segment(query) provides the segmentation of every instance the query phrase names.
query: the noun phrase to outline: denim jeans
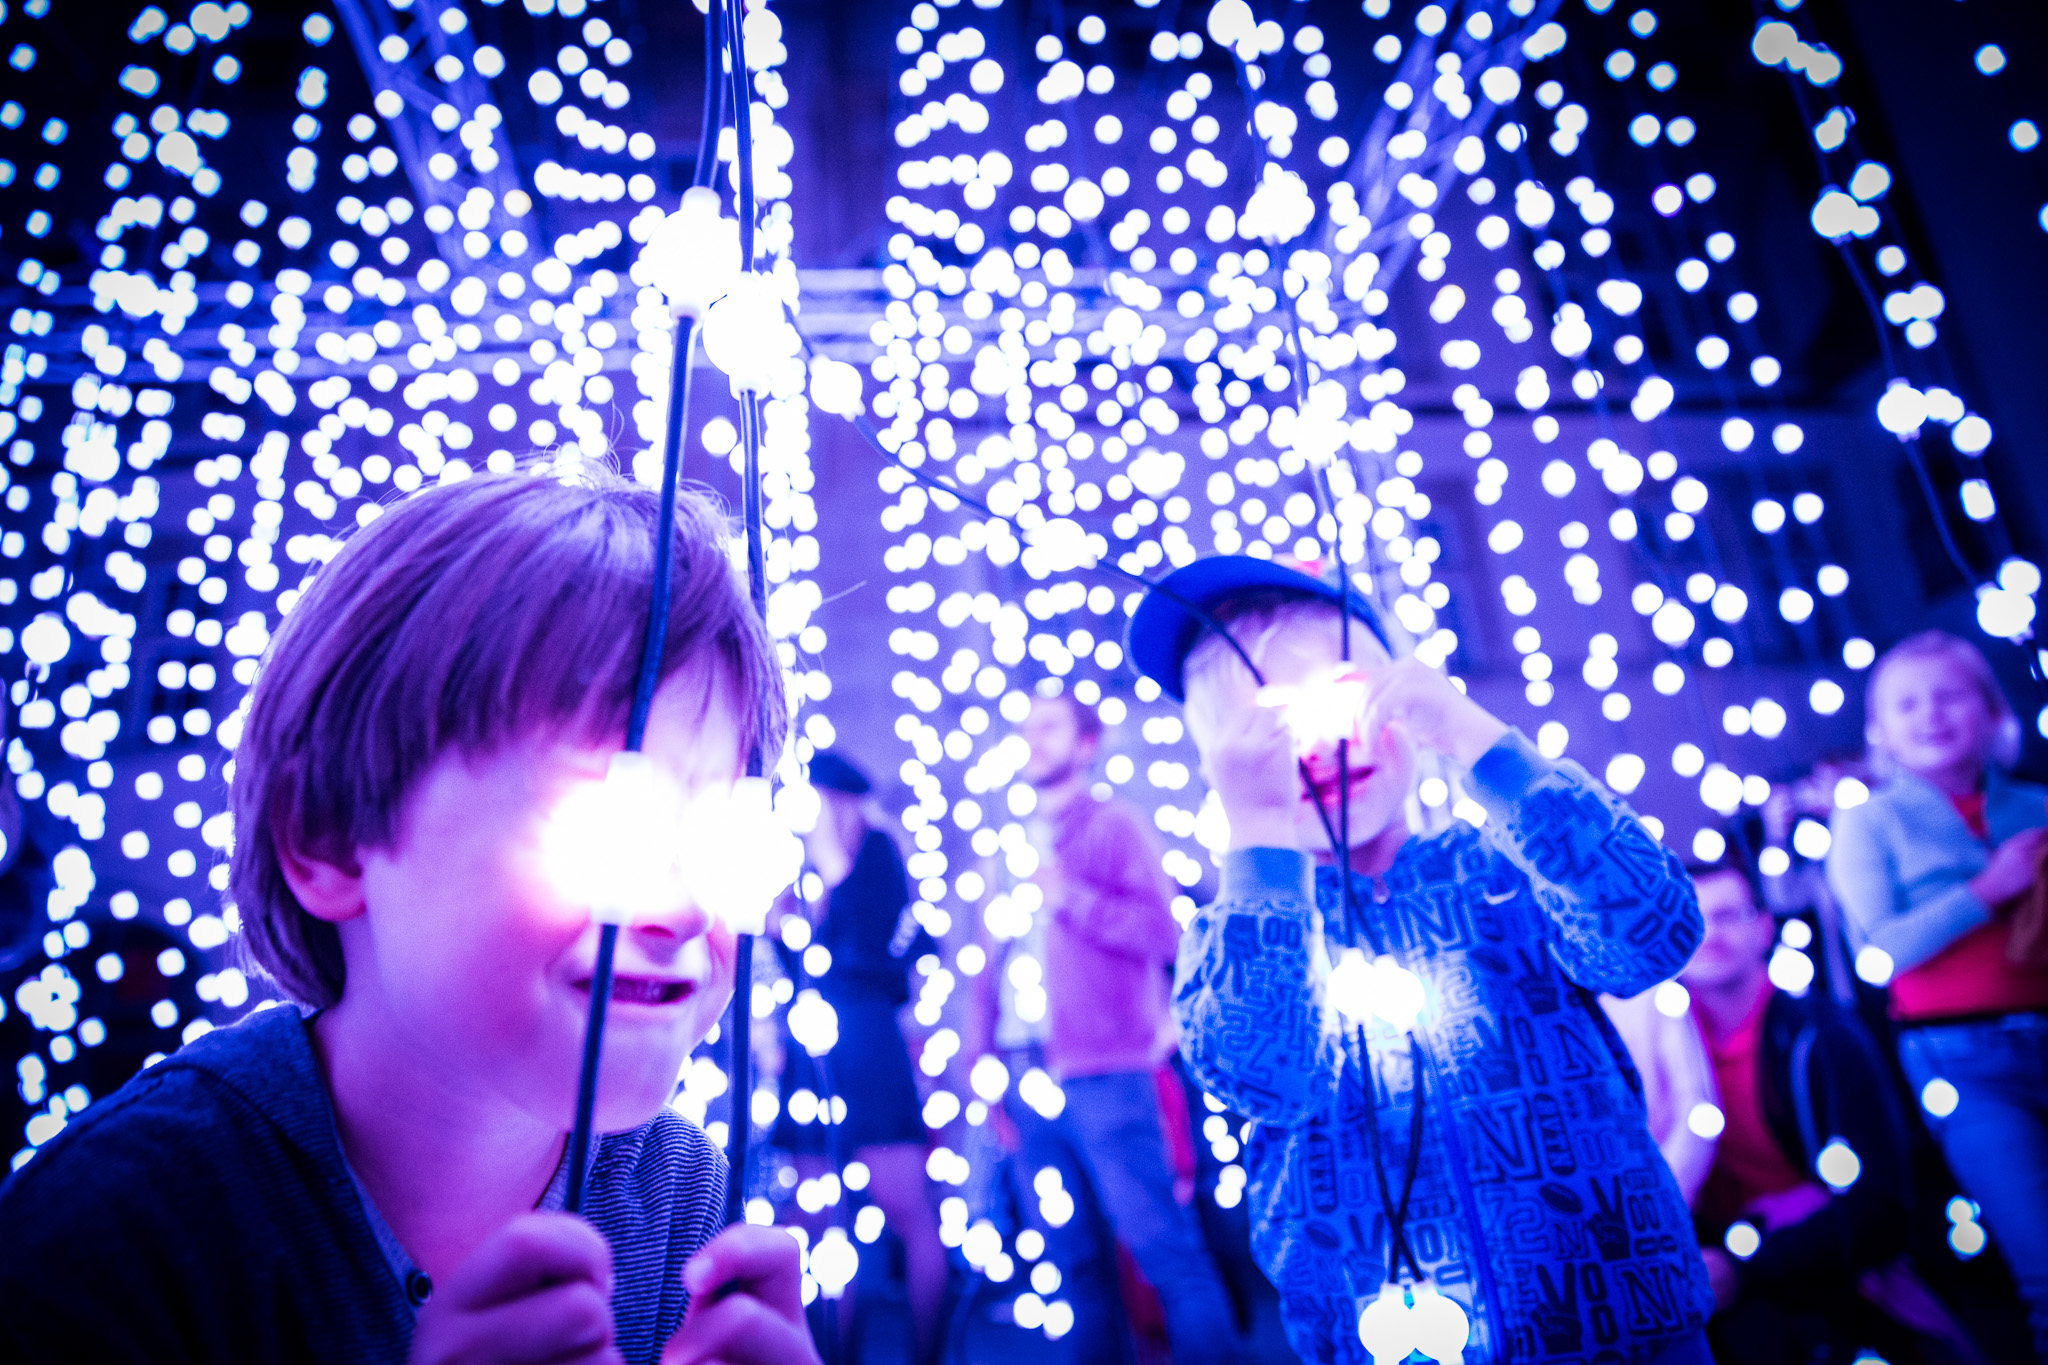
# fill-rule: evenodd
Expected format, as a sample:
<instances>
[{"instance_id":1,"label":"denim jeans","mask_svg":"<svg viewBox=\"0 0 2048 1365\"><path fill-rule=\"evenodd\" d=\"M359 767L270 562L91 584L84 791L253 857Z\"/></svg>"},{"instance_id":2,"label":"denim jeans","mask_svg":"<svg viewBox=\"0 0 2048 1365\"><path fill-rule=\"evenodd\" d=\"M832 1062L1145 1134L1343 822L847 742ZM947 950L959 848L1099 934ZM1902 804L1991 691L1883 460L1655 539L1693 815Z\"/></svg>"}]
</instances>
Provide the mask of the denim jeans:
<instances>
[{"instance_id":1,"label":"denim jeans","mask_svg":"<svg viewBox=\"0 0 2048 1365\"><path fill-rule=\"evenodd\" d=\"M1120 1239L1160 1298L1175 1365L1220 1365L1234 1358L1238 1335L1231 1304L1190 1211L1176 1201L1155 1080L1145 1072L1071 1078L1063 1084L1066 1104L1058 1120L1046 1121L1020 1104L1012 1105L1033 1174L1043 1166L1056 1166L1076 1204L1076 1215L1062 1228L1044 1227L1053 1255L1068 1278L1062 1289L1076 1308L1079 1358L1090 1362L1128 1359L1117 1296L1114 1247L1108 1237Z\"/></svg>"},{"instance_id":2,"label":"denim jeans","mask_svg":"<svg viewBox=\"0 0 2048 1365\"><path fill-rule=\"evenodd\" d=\"M2022 1013L1984 1021L1909 1027L1900 1032L1901 1064L1916 1093L1937 1077L1953 1083L1960 1098L1950 1117L1929 1119L1955 1177L1981 1209L1984 1226L2002 1251L2028 1309L2037 1359L2048 1363L2048 1013Z\"/></svg>"}]
</instances>

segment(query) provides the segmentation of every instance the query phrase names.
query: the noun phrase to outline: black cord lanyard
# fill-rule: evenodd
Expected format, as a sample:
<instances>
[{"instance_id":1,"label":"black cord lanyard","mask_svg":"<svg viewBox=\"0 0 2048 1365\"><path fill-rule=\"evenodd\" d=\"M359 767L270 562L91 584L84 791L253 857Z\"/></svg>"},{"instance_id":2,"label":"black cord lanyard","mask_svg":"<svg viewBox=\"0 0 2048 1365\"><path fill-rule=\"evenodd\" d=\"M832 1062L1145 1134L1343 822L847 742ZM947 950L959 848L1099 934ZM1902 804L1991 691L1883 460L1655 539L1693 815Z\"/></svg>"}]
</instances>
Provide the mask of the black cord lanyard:
<instances>
[{"instance_id":1,"label":"black cord lanyard","mask_svg":"<svg viewBox=\"0 0 2048 1365\"><path fill-rule=\"evenodd\" d=\"M1377 1098L1378 1069L1364 1027L1358 1029L1359 1043L1363 1056L1368 1105L1368 1145L1380 1198L1388 1221L1390 1242L1387 1281L1398 1281L1399 1265L1405 1260L1417 1282L1425 1278L1406 1236L1406 1224L1420 1165L1426 1093L1422 1077L1422 1042L1412 1031L1409 1035L1409 1056L1413 1080L1410 1122L1399 1203L1392 1198L1384 1159Z\"/></svg>"},{"instance_id":2,"label":"black cord lanyard","mask_svg":"<svg viewBox=\"0 0 2048 1365\"><path fill-rule=\"evenodd\" d=\"M1401 1263L1405 1260L1417 1282L1426 1278L1406 1237L1406 1224L1419 1171L1426 1099L1423 1069L1425 1045L1415 1029L1408 1030L1408 1051L1412 1077L1410 1119L1399 1200L1394 1200L1384 1158L1377 1088L1379 1072L1365 1026L1356 1029L1368 1104L1367 1137L1377 1190L1389 1227L1388 1282L1397 1282ZM1353 915L1348 857L1339 878L1345 892L1346 922L1354 944L1361 939L1378 956L1380 949L1379 937L1360 915ZM1339 821L1348 827L1348 789L1340 803Z\"/></svg>"}]
</instances>

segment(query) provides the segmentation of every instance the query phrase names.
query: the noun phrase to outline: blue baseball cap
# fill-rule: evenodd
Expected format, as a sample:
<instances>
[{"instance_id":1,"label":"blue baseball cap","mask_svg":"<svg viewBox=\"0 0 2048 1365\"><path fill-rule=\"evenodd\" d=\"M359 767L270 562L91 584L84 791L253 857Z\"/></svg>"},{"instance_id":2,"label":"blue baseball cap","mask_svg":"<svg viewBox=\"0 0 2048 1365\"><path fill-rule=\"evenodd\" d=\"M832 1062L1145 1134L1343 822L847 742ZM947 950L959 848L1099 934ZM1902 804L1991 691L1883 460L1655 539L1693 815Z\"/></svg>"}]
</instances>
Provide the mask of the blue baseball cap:
<instances>
[{"instance_id":1,"label":"blue baseball cap","mask_svg":"<svg viewBox=\"0 0 2048 1365\"><path fill-rule=\"evenodd\" d=\"M1287 591L1348 609L1350 615L1362 622L1391 654L1392 647L1378 610L1358 592L1274 561L1243 555L1220 555L1199 559L1165 576L1148 591L1130 620L1127 632L1127 652L1136 671L1157 683L1163 692L1177 702L1185 700L1183 672L1186 658L1208 627L1205 617L1225 599L1251 591Z\"/></svg>"}]
</instances>

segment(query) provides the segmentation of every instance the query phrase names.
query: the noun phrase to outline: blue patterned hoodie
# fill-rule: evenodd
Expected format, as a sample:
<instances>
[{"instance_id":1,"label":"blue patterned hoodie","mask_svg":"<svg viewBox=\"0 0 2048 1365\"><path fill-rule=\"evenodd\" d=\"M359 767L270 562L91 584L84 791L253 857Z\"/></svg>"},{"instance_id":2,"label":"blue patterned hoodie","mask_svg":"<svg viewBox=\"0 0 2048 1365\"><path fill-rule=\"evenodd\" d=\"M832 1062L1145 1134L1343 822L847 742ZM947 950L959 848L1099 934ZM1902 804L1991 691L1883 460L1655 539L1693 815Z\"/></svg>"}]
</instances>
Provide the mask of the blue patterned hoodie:
<instances>
[{"instance_id":1,"label":"blue patterned hoodie","mask_svg":"<svg viewBox=\"0 0 2048 1365\"><path fill-rule=\"evenodd\" d=\"M1353 923L1344 923L1337 872L1296 851L1252 848L1226 856L1218 900L1198 913L1180 951L1175 998L1185 1056L1206 1089L1252 1120L1246 1145L1253 1251L1280 1293L1290 1343L1307 1362L1365 1362L1357 1315L1385 1281L1391 1241L1367 1140L1368 1082L1375 1087L1384 1166L1398 1202L1416 1084L1424 1089L1423 1145L1407 1223L1409 1242L1425 1273L1471 1317L1467 1365L1536 1360L1559 1365L1637 1365L1704 1327L1713 1301L1683 1198L1648 1133L1640 1081L1593 993L1633 995L1675 975L1702 938L1702 923L1689 877L1628 810L1573 763L1550 763L1513 731L1474 764L1467 790L1487 811L1485 823L1408 840L1382 879L1354 878ZM1323 990L1331 961L1348 946L1391 953L1425 982L1420 1078L1406 1041L1384 1026L1367 1040L1340 1020Z\"/></svg>"}]
</instances>

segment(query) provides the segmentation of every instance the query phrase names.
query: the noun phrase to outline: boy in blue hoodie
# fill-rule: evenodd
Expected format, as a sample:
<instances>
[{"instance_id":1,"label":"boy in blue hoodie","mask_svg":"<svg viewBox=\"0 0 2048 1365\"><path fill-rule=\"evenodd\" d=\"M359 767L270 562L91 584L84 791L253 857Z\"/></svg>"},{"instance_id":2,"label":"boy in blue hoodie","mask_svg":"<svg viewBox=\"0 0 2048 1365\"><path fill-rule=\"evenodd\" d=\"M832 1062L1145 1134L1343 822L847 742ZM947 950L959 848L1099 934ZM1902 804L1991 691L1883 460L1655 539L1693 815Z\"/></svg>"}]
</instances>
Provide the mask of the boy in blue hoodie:
<instances>
[{"instance_id":1,"label":"boy in blue hoodie","mask_svg":"<svg viewBox=\"0 0 2048 1365\"><path fill-rule=\"evenodd\" d=\"M1393 1364L1414 1345L1438 1360L1584 1362L1708 1365L1702 1331L1713 1302L1684 1201L1647 1130L1640 1083L1594 994L1633 995L1676 974L1702 938L1691 881L1626 807L1572 763L1550 761L1431 668L1393 656L1370 604L1290 568L1246 557L1215 557L1175 571L1140 605L1131 625L1132 662L1184 706L1188 727L1231 828L1218 898L1198 913L1180 951L1174 999L1185 1056L1207 1089L1253 1121L1246 1148L1254 1252L1280 1293L1291 1343L1306 1361ZM1464 789L1486 816L1430 836L1412 835L1405 816L1418 749L1434 750L1465 770ZM1349 853L1348 889L1332 849ZM1348 648L1338 605L1348 601Z\"/></svg>"}]
</instances>

